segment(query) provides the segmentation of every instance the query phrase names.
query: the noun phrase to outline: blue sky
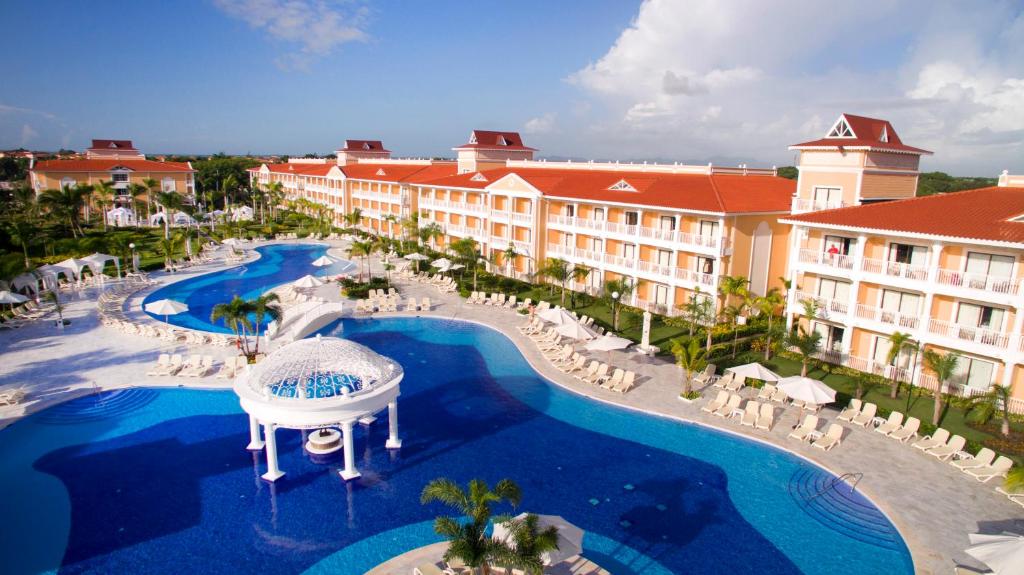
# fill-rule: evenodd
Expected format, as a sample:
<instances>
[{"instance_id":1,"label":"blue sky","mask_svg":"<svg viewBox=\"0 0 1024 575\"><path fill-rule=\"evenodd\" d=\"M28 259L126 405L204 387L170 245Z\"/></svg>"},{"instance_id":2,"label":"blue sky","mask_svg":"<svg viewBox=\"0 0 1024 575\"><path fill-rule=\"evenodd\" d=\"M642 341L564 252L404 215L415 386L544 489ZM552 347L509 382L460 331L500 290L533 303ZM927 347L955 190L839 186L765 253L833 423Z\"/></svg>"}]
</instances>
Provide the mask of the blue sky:
<instances>
[{"instance_id":1,"label":"blue sky","mask_svg":"<svg viewBox=\"0 0 1024 575\"><path fill-rule=\"evenodd\" d=\"M399 155L445 155L474 128L520 130L529 144L552 156L755 164L792 163L787 145L820 136L841 111L890 118L905 141L937 152L924 167L978 175L1024 171L1024 22L1020 1L974 3L878 0L869 11L853 3L798 0L782 5L750 0L681 0L557 2L432 2L385 0L201 0L174 2L7 2L0 9L6 26L0 44L7 58L0 100L0 147L83 148L91 137L132 138L144 152L306 153L331 151L346 138L380 138Z\"/></svg>"}]
</instances>

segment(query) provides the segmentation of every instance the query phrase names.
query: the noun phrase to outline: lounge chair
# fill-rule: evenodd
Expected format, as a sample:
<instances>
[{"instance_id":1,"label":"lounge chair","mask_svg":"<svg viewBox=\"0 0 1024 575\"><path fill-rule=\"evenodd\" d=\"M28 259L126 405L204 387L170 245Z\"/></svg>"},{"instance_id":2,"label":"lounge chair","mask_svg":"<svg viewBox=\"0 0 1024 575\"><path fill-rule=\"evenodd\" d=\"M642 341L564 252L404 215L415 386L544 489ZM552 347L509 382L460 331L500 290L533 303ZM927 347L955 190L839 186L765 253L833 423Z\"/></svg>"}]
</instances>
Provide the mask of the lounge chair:
<instances>
[{"instance_id":1,"label":"lounge chair","mask_svg":"<svg viewBox=\"0 0 1024 575\"><path fill-rule=\"evenodd\" d=\"M428 296L421 299L420 310L423 311L431 311L431 302Z\"/></svg>"},{"instance_id":2,"label":"lounge chair","mask_svg":"<svg viewBox=\"0 0 1024 575\"><path fill-rule=\"evenodd\" d=\"M166 353L159 354L157 362L155 366L147 372L147 376L155 376L164 375L164 371L170 366L170 354Z\"/></svg>"},{"instance_id":3,"label":"lounge chair","mask_svg":"<svg viewBox=\"0 0 1024 575\"><path fill-rule=\"evenodd\" d=\"M886 435L901 428L904 417L902 413L893 411L895 412L891 412L886 422L876 428L875 431L884 435Z\"/></svg>"},{"instance_id":4,"label":"lounge chair","mask_svg":"<svg viewBox=\"0 0 1024 575\"><path fill-rule=\"evenodd\" d=\"M773 393L771 397L770 401L785 404L789 399L788 395L782 390L777 388Z\"/></svg>"},{"instance_id":5,"label":"lounge chair","mask_svg":"<svg viewBox=\"0 0 1024 575\"><path fill-rule=\"evenodd\" d=\"M917 432L920 425L920 420L915 417L909 417L905 423L900 429L890 432L887 436L898 441L905 443L910 439L917 436Z\"/></svg>"},{"instance_id":6,"label":"lounge chair","mask_svg":"<svg viewBox=\"0 0 1024 575\"><path fill-rule=\"evenodd\" d=\"M735 377L735 372L726 371L721 377L719 377L715 380L712 385L718 388L724 388L728 385L730 385Z\"/></svg>"},{"instance_id":7,"label":"lounge chair","mask_svg":"<svg viewBox=\"0 0 1024 575\"><path fill-rule=\"evenodd\" d=\"M572 355L573 350L571 345L566 344L559 348L543 354L550 361L556 362L567 359Z\"/></svg>"},{"instance_id":8,"label":"lounge chair","mask_svg":"<svg viewBox=\"0 0 1024 575\"><path fill-rule=\"evenodd\" d=\"M964 470L964 472L972 476L980 482L985 483L995 477L1006 477L1014 462L1005 456L999 456L992 465L971 469Z\"/></svg>"},{"instance_id":9,"label":"lounge chair","mask_svg":"<svg viewBox=\"0 0 1024 575\"><path fill-rule=\"evenodd\" d=\"M958 460L951 460L950 464L954 467L963 471L970 469L985 467L991 465L996 456L995 452L988 448L982 448L979 452L971 457Z\"/></svg>"},{"instance_id":10,"label":"lounge chair","mask_svg":"<svg viewBox=\"0 0 1024 575\"><path fill-rule=\"evenodd\" d=\"M816 431L818 423L818 416L809 414L805 416L803 420L787 437L792 438L802 441L805 441L809 439L811 433Z\"/></svg>"},{"instance_id":11,"label":"lounge chair","mask_svg":"<svg viewBox=\"0 0 1024 575\"><path fill-rule=\"evenodd\" d=\"M243 356L230 356L225 358L222 366L215 377L219 379L226 379L233 378L236 374L236 358L239 358Z\"/></svg>"},{"instance_id":12,"label":"lounge chair","mask_svg":"<svg viewBox=\"0 0 1024 575\"><path fill-rule=\"evenodd\" d=\"M610 377L603 378L597 382L602 388L610 390L621 384L625 375L625 371L620 368L616 368Z\"/></svg>"},{"instance_id":13,"label":"lounge chair","mask_svg":"<svg viewBox=\"0 0 1024 575\"><path fill-rule=\"evenodd\" d=\"M748 426L752 427L756 426L758 416L760 408L760 403L755 400L749 400L746 405L740 423L744 426Z\"/></svg>"},{"instance_id":14,"label":"lounge chair","mask_svg":"<svg viewBox=\"0 0 1024 575\"><path fill-rule=\"evenodd\" d=\"M962 450L966 444L966 439L958 435L953 435L945 445L934 447L926 451L929 455L933 455L941 461L945 461L953 457L958 452Z\"/></svg>"},{"instance_id":15,"label":"lounge chair","mask_svg":"<svg viewBox=\"0 0 1024 575\"><path fill-rule=\"evenodd\" d=\"M700 385L706 385L713 380L716 369L715 364L711 364L709 363L702 372L694 377L693 382Z\"/></svg>"},{"instance_id":16,"label":"lounge chair","mask_svg":"<svg viewBox=\"0 0 1024 575\"><path fill-rule=\"evenodd\" d=\"M214 358L210 355L204 355L201 362L200 366L193 375L195 377L205 377L212 373L214 369Z\"/></svg>"},{"instance_id":17,"label":"lounge chair","mask_svg":"<svg viewBox=\"0 0 1024 575\"><path fill-rule=\"evenodd\" d=\"M582 356L577 352L574 351L566 358L552 361L553 365L561 369L566 366L574 365Z\"/></svg>"},{"instance_id":18,"label":"lounge chair","mask_svg":"<svg viewBox=\"0 0 1024 575\"><path fill-rule=\"evenodd\" d=\"M201 367L202 357L198 354L192 354L177 375L179 376L188 377L193 377L193 374L198 372Z\"/></svg>"},{"instance_id":19,"label":"lounge chair","mask_svg":"<svg viewBox=\"0 0 1024 575\"><path fill-rule=\"evenodd\" d=\"M872 403L865 403L861 411L850 421L851 424L865 427L871 424L871 423L874 418L877 411L877 405Z\"/></svg>"},{"instance_id":20,"label":"lounge chair","mask_svg":"<svg viewBox=\"0 0 1024 575\"><path fill-rule=\"evenodd\" d=\"M413 569L413 575L445 575L446 572L435 564L431 563L424 563L417 566Z\"/></svg>"},{"instance_id":21,"label":"lounge chair","mask_svg":"<svg viewBox=\"0 0 1024 575\"><path fill-rule=\"evenodd\" d=\"M713 414L720 417L727 417L731 416L734 410L738 408L742 400L741 396L737 394L731 394L726 404L717 409Z\"/></svg>"},{"instance_id":22,"label":"lounge chair","mask_svg":"<svg viewBox=\"0 0 1024 575\"><path fill-rule=\"evenodd\" d=\"M418 305L416 299L412 297L410 297L407 302L406 307L406 311L413 312L418 310Z\"/></svg>"},{"instance_id":23,"label":"lounge chair","mask_svg":"<svg viewBox=\"0 0 1024 575\"><path fill-rule=\"evenodd\" d=\"M172 355L168 364L163 368L155 370L155 375L175 375L182 369L183 363L183 356L179 354Z\"/></svg>"},{"instance_id":24,"label":"lounge chair","mask_svg":"<svg viewBox=\"0 0 1024 575\"><path fill-rule=\"evenodd\" d=\"M950 436L950 432L942 428L938 428L932 435L926 436L912 445L912 447L925 451L937 447L939 447L946 444Z\"/></svg>"},{"instance_id":25,"label":"lounge chair","mask_svg":"<svg viewBox=\"0 0 1024 575\"><path fill-rule=\"evenodd\" d=\"M729 398L729 393L723 390L719 391L715 399L702 406L701 411L708 413L713 413L726 404Z\"/></svg>"},{"instance_id":26,"label":"lounge chair","mask_svg":"<svg viewBox=\"0 0 1024 575\"><path fill-rule=\"evenodd\" d=\"M813 441L812 446L827 451L840 444L843 436L844 428L837 424L834 423L829 425L828 429L823 436Z\"/></svg>"},{"instance_id":27,"label":"lounge chair","mask_svg":"<svg viewBox=\"0 0 1024 575\"><path fill-rule=\"evenodd\" d=\"M745 385L745 376L734 375L731 381L726 384L725 388L727 391L736 392L740 391Z\"/></svg>"},{"instance_id":28,"label":"lounge chair","mask_svg":"<svg viewBox=\"0 0 1024 575\"><path fill-rule=\"evenodd\" d=\"M588 377L596 373L601 365L599 361L595 360L591 360L587 366L583 373L578 374L574 377L581 380L586 381Z\"/></svg>"},{"instance_id":29,"label":"lounge chair","mask_svg":"<svg viewBox=\"0 0 1024 575\"><path fill-rule=\"evenodd\" d=\"M775 385L769 383L765 383L759 391L756 399L760 401L769 401L777 388Z\"/></svg>"},{"instance_id":30,"label":"lounge chair","mask_svg":"<svg viewBox=\"0 0 1024 575\"><path fill-rule=\"evenodd\" d=\"M625 393L631 390L635 384L636 373L633 371L625 371L625 373L621 383L612 387L611 390L620 393Z\"/></svg>"},{"instance_id":31,"label":"lounge chair","mask_svg":"<svg viewBox=\"0 0 1024 575\"><path fill-rule=\"evenodd\" d=\"M836 420L850 422L859 414L863 405L862 399L852 398L848 406L841 412Z\"/></svg>"},{"instance_id":32,"label":"lounge chair","mask_svg":"<svg viewBox=\"0 0 1024 575\"><path fill-rule=\"evenodd\" d=\"M24 400L27 394L23 388L17 388L13 389L10 389L0 392L0 405L6 405L10 406L18 404Z\"/></svg>"},{"instance_id":33,"label":"lounge chair","mask_svg":"<svg viewBox=\"0 0 1024 575\"><path fill-rule=\"evenodd\" d=\"M774 406L767 402L765 403L761 403L755 428L770 431L774 423Z\"/></svg>"},{"instance_id":34,"label":"lounge chair","mask_svg":"<svg viewBox=\"0 0 1024 575\"><path fill-rule=\"evenodd\" d=\"M596 372L592 375L590 375L582 379L588 383L596 384L598 383L608 376L610 368L609 364L605 363L601 363Z\"/></svg>"},{"instance_id":35,"label":"lounge chair","mask_svg":"<svg viewBox=\"0 0 1024 575\"><path fill-rule=\"evenodd\" d=\"M556 367L565 373L573 373L584 369L584 367L586 364L586 358L582 356L578 356L574 362L570 364L563 364Z\"/></svg>"},{"instance_id":36,"label":"lounge chair","mask_svg":"<svg viewBox=\"0 0 1024 575\"><path fill-rule=\"evenodd\" d=\"M1004 495L1012 502L1024 507L1024 492L1009 492L1001 487L996 487L996 491Z\"/></svg>"}]
</instances>

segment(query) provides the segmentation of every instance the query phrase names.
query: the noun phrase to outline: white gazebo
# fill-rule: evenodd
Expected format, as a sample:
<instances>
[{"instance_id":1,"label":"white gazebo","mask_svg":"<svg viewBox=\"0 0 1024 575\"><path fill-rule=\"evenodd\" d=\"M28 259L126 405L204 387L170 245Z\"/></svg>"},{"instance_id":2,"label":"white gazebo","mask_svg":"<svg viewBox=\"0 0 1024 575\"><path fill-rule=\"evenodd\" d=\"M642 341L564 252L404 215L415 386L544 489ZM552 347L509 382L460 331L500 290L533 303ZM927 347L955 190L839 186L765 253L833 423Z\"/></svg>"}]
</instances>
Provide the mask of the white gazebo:
<instances>
[{"instance_id":1,"label":"white gazebo","mask_svg":"<svg viewBox=\"0 0 1024 575\"><path fill-rule=\"evenodd\" d=\"M136 218L134 212L123 207L119 207L109 210L106 214L108 225L115 227L124 227L136 225Z\"/></svg>"},{"instance_id":2,"label":"white gazebo","mask_svg":"<svg viewBox=\"0 0 1024 575\"><path fill-rule=\"evenodd\" d=\"M404 375L403 368L396 362L352 341L318 335L314 338L300 340L279 348L257 364L248 366L234 382L234 389L250 419L250 451L266 448L267 470L262 477L269 481L275 481L285 474L278 467L275 433L277 427L306 430L340 427L344 452L344 469L339 473L347 481L361 476L355 465L353 427L359 420L372 420L375 413L388 409L389 435L385 445L389 449L401 448L401 441L398 436L397 401L400 391L399 384Z\"/></svg>"}]
</instances>

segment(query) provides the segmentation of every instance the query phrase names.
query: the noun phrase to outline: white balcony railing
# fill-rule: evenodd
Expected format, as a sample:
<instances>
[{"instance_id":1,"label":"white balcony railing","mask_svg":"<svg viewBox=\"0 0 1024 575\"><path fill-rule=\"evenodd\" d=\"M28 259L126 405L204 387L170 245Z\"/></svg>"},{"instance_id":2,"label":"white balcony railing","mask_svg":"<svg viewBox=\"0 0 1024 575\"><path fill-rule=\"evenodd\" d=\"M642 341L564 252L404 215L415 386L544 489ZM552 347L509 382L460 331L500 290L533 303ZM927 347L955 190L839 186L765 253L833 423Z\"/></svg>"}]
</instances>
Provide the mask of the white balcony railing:
<instances>
[{"instance_id":1,"label":"white balcony railing","mask_svg":"<svg viewBox=\"0 0 1024 575\"><path fill-rule=\"evenodd\" d=\"M594 267L604 265L614 266L618 268L659 277L667 281L680 280L704 286L713 286L714 275L696 272L688 269L638 260L636 257L627 257L601 253L596 251L557 244L547 244L546 252L549 257L572 258Z\"/></svg>"},{"instance_id":2,"label":"white balcony railing","mask_svg":"<svg viewBox=\"0 0 1024 575\"><path fill-rule=\"evenodd\" d=\"M791 205L792 212L799 213L841 208L850 205L840 201L829 201L798 198L794 198Z\"/></svg>"},{"instance_id":3,"label":"white balcony railing","mask_svg":"<svg viewBox=\"0 0 1024 575\"><path fill-rule=\"evenodd\" d=\"M643 310L662 315L677 315L677 310L670 309L667 303L660 303L639 298L635 302L635 307Z\"/></svg>"},{"instance_id":4,"label":"white balcony railing","mask_svg":"<svg viewBox=\"0 0 1024 575\"><path fill-rule=\"evenodd\" d=\"M1007 348L1009 341L1009 335L982 327L971 327L933 318L928 321L928 331L933 334L962 341L967 341L1003 349Z\"/></svg>"},{"instance_id":5,"label":"white balcony railing","mask_svg":"<svg viewBox=\"0 0 1024 575\"><path fill-rule=\"evenodd\" d=\"M905 329L916 329L920 326L921 318L917 316L906 315L896 311L879 308L862 304L857 304L856 316L860 319L868 320Z\"/></svg>"},{"instance_id":6,"label":"white balcony railing","mask_svg":"<svg viewBox=\"0 0 1024 575\"><path fill-rule=\"evenodd\" d=\"M921 281L926 281L928 278L928 267L897 262L881 260L869 258L863 258L862 270L869 273L879 274L888 276Z\"/></svg>"},{"instance_id":7,"label":"white balcony railing","mask_svg":"<svg viewBox=\"0 0 1024 575\"><path fill-rule=\"evenodd\" d=\"M593 220L576 217L560 215L555 215L548 218L548 223L558 226L603 232L652 240L673 243L714 250L719 246L719 236L694 234L678 230L655 228L601 220ZM730 247L727 239L724 244L724 248Z\"/></svg>"},{"instance_id":8,"label":"white balcony railing","mask_svg":"<svg viewBox=\"0 0 1024 575\"><path fill-rule=\"evenodd\" d=\"M851 270L854 268L854 259L852 255L838 254L833 254L822 251L809 249L801 249L798 254L798 258L801 263L815 264L838 269Z\"/></svg>"},{"instance_id":9,"label":"white balcony railing","mask_svg":"<svg viewBox=\"0 0 1024 575\"><path fill-rule=\"evenodd\" d=\"M945 269L939 269L937 277L937 284L979 290L1000 294L1015 295L1019 294L1020 283L1018 279L1004 277L970 273Z\"/></svg>"},{"instance_id":10,"label":"white balcony railing","mask_svg":"<svg viewBox=\"0 0 1024 575\"><path fill-rule=\"evenodd\" d=\"M911 382L911 369L887 364L873 359L849 356L845 362L845 366L861 371L884 377L888 379L895 379L902 382Z\"/></svg>"},{"instance_id":11,"label":"white balcony railing","mask_svg":"<svg viewBox=\"0 0 1024 575\"><path fill-rule=\"evenodd\" d=\"M797 292L796 296L798 305L801 305L795 311L800 312L802 307L801 303L808 300L814 301L817 305L817 312L819 317L823 319L831 319L837 316L844 316L848 314L849 302L834 299L826 298L803 292Z\"/></svg>"},{"instance_id":12,"label":"white balcony railing","mask_svg":"<svg viewBox=\"0 0 1024 575\"><path fill-rule=\"evenodd\" d=\"M448 224L444 226L445 232L450 235L456 235L462 237L471 237L481 242L486 236L486 231L482 228L468 227L468 226L453 224Z\"/></svg>"},{"instance_id":13,"label":"white balcony railing","mask_svg":"<svg viewBox=\"0 0 1024 575\"><path fill-rule=\"evenodd\" d=\"M457 211L473 213L482 213L487 212L487 205L479 203L455 202L445 200L441 200L430 198L421 197L419 200L419 207L429 209L439 209L449 211Z\"/></svg>"}]
</instances>

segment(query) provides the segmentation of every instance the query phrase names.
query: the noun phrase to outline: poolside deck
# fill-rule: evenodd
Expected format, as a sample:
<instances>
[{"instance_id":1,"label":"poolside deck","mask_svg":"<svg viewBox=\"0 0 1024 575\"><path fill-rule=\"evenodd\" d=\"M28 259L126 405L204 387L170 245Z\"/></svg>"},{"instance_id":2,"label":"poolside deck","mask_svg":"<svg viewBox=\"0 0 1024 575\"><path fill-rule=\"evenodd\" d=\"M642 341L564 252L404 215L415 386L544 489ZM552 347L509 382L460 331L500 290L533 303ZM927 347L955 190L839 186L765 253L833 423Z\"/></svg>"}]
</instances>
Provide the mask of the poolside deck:
<instances>
[{"instance_id":1,"label":"poolside deck","mask_svg":"<svg viewBox=\"0 0 1024 575\"><path fill-rule=\"evenodd\" d=\"M428 285L398 281L398 286L404 297L429 297L435 305L428 315L479 322L506 333L537 371L554 383L582 395L649 413L706 425L787 449L836 473L861 472L865 475L858 488L887 513L910 547L918 574L950 574L953 560L972 564L962 550L968 545L967 534L983 529L1024 531L1022 510L994 491L997 481L982 485L946 464L868 430L849 428L841 446L826 453L785 437L798 418L797 410L791 408L776 416L776 426L770 431L753 430L700 412L704 399L692 404L678 401L681 373L671 362L634 354L615 354L612 358L630 357L624 366L638 373L638 387L624 396L588 385L551 367L530 340L514 329L526 320L513 311L470 305L454 294L443 295ZM0 429L24 415L72 398L102 390L139 386L230 387L226 380L207 378L149 377L144 375L159 353L208 353L219 359L234 352L229 349L205 346L198 348L125 334L100 324L95 305L96 294L88 291L66 303L65 316L73 322L63 333L44 321L16 330L0 332L0 386L26 385L30 393L27 402L18 406L0 406ZM211 264L185 273L154 275L161 284L224 268ZM143 321L154 321L138 309L143 292L127 302ZM323 286L317 294L337 301L340 297L334 286ZM827 408L820 416L831 421L838 412Z\"/></svg>"}]
</instances>

